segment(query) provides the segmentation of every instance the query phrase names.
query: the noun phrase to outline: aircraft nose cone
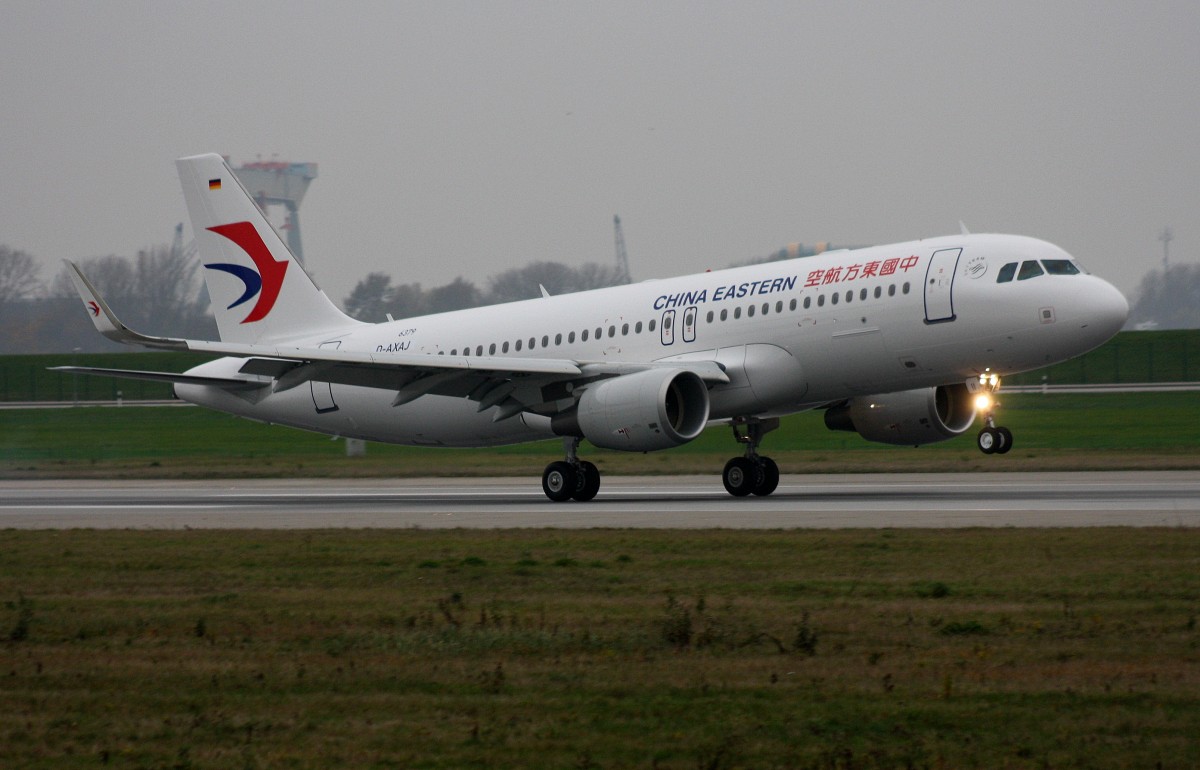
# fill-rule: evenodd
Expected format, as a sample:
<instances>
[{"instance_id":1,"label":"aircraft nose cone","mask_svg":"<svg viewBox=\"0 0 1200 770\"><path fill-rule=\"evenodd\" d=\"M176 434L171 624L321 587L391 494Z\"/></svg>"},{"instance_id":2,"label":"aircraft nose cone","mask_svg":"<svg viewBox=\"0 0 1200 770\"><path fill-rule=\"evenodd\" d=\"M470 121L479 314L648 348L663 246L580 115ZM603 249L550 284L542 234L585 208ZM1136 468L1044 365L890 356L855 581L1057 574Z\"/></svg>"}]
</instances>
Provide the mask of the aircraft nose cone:
<instances>
[{"instance_id":1,"label":"aircraft nose cone","mask_svg":"<svg viewBox=\"0 0 1200 770\"><path fill-rule=\"evenodd\" d=\"M1116 287L1101 279L1097 279L1099 285L1095 293L1092 315L1094 316L1096 325L1102 328L1109 336L1114 335L1124 326L1129 314L1129 305L1127 299Z\"/></svg>"}]
</instances>

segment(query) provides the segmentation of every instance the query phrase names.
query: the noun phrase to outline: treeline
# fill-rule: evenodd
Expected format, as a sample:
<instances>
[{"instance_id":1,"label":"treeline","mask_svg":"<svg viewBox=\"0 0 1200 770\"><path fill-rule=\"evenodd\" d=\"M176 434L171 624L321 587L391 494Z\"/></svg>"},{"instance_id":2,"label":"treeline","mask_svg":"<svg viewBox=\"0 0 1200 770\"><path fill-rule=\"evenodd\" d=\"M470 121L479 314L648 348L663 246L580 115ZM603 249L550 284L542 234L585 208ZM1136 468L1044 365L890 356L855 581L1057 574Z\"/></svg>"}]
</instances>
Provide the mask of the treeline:
<instances>
[{"instance_id":1,"label":"treeline","mask_svg":"<svg viewBox=\"0 0 1200 770\"><path fill-rule=\"evenodd\" d=\"M78 264L121 320L132 327L158 335L215 338L216 325L208 311L207 294L201 294L197 260L182 256L170 247L163 245L144 249L131 258L112 255L78 260ZM80 301L65 265L47 281L43 281L38 263L29 254L0 244L0 353L68 352L75 350L98 352L128 349L99 336L91 325L84 322Z\"/></svg>"},{"instance_id":2,"label":"treeline","mask_svg":"<svg viewBox=\"0 0 1200 770\"><path fill-rule=\"evenodd\" d=\"M389 315L396 319L540 297L539 285L552 295L564 294L616 285L628 282L616 267L587 263L576 268L556 262L541 261L505 271L491 277L483 290L460 276L447 285L424 289L420 283L393 284L390 276L382 272L372 272L359 281L343 303L346 312L357 319L369 322L385 321Z\"/></svg>"},{"instance_id":3,"label":"treeline","mask_svg":"<svg viewBox=\"0 0 1200 770\"><path fill-rule=\"evenodd\" d=\"M209 299L199 275L199 260L163 244L143 250L132 258L113 255L78 260L79 266L125 324L146 333L200 339L217 339L217 329L209 308ZM626 283L616 267L590 263L577 267L542 260L493 275L482 288L460 277L445 285L427 288L418 283L393 284L391 276L376 271L361 279L342 303L347 313L359 320L374 322L440 312L538 297L539 285L555 295ZM84 318L77 293L65 265L48 281L42 279L38 262L29 254L0 244L0 354L128 351L128 347L103 339Z\"/></svg>"},{"instance_id":4,"label":"treeline","mask_svg":"<svg viewBox=\"0 0 1200 770\"><path fill-rule=\"evenodd\" d=\"M1164 269L1156 269L1145 275L1134 298L1130 297L1131 307L1128 328L1155 329L1191 329L1200 328L1200 265L1177 265Z\"/></svg>"}]
</instances>

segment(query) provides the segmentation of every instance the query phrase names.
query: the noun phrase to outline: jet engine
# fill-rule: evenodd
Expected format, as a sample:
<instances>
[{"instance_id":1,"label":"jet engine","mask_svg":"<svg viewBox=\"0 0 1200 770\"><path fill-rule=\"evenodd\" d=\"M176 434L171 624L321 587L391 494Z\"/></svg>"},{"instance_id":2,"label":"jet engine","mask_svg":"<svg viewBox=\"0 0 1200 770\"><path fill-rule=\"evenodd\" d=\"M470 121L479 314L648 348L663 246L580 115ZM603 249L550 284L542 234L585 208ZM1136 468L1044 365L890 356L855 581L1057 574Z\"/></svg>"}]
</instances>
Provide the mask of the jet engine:
<instances>
[{"instance_id":1,"label":"jet engine","mask_svg":"<svg viewBox=\"0 0 1200 770\"><path fill-rule=\"evenodd\" d=\"M705 383L694 373L683 369L648 369L588 385L575 410L553 417L552 427L556 434L582 436L598 447L630 451L651 451L677 446L696 438L706 425L709 413L709 398Z\"/></svg>"},{"instance_id":2,"label":"jet engine","mask_svg":"<svg viewBox=\"0 0 1200 770\"><path fill-rule=\"evenodd\" d=\"M857 397L827 410L825 414L825 424L829 429L857 432L866 440L898 445L916 446L950 439L967 431L974 421L976 412L973 400L964 383L892 393L869 397Z\"/></svg>"}]
</instances>

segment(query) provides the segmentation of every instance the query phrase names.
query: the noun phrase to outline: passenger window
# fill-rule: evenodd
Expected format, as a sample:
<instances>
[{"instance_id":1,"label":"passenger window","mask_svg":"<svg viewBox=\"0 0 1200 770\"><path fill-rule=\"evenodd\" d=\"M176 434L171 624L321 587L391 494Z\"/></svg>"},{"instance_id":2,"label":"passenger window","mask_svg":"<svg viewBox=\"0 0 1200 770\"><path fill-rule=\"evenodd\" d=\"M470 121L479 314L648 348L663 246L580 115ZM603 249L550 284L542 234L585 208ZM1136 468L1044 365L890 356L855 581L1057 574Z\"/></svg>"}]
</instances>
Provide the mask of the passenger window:
<instances>
[{"instance_id":1,"label":"passenger window","mask_svg":"<svg viewBox=\"0 0 1200 770\"><path fill-rule=\"evenodd\" d=\"M494 355L496 352L496 345L495 343L491 343L489 347L489 355Z\"/></svg>"},{"instance_id":2,"label":"passenger window","mask_svg":"<svg viewBox=\"0 0 1200 770\"><path fill-rule=\"evenodd\" d=\"M1000 270L998 274L997 283L1004 283L1012 281L1015 275L1018 266L1018 262L1012 262L1004 265Z\"/></svg>"},{"instance_id":3,"label":"passenger window","mask_svg":"<svg viewBox=\"0 0 1200 770\"><path fill-rule=\"evenodd\" d=\"M874 298L879 299L882 295L882 289L880 286L876 286L874 290Z\"/></svg>"},{"instance_id":4,"label":"passenger window","mask_svg":"<svg viewBox=\"0 0 1200 770\"><path fill-rule=\"evenodd\" d=\"M790 300L789 307L790 311L795 311L797 308L797 301L794 297Z\"/></svg>"},{"instance_id":5,"label":"passenger window","mask_svg":"<svg viewBox=\"0 0 1200 770\"><path fill-rule=\"evenodd\" d=\"M1045 268L1047 274L1054 275L1075 275L1080 273L1079 269L1074 263L1069 260L1042 260L1042 264Z\"/></svg>"},{"instance_id":6,"label":"passenger window","mask_svg":"<svg viewBox=\"0 0 1200 770\"><path fill-rule=\"evenodd\" d=\"M603 336L603 329L599 326L595 331L595 339L600 340Z\"/></svg>"},{"instance_id":7,"label":"passenger window","mask_svg":"<svg viewBox=\"0 0 1200 770\"><path fill-rule=\"evenodd\" d=\"M608 331L608 335L610 338L615 337L616 332L616 328L615 325L611 325L613 326L610 326Z\"/></svg>"},{"instance_id":8,"label":"passenger window","mask_svg":"<svg viewBox=\"0 0 1200 770\"><path fill-rule=\"evenodd\" d=\"M649 332L654 332L656 328L656 320L652 319L648 324L647 328Z\"/></svg>"},{"instance_id":9,"label":"passenger window","mask_svg":"<svg viewBox=\"0 0 1200 770\"><path fill-rule=\"evenodd\" d=\"M769 303L763 303L761 310L761 311L763 315L767 315L769 312Z\"/></svg>"},{"instance_id":10,"label":"passenger window","mask_svg":"<svg viewBox=\"0 0 1200 770\"><path fill-rule=\"evenodd\" d=\"M750 305L747 309L747 317L754 317L756 310L755 305Z\"/></svg>"},{"instance_id":11,"label":"passenger window","mask_svg":"<svg viewBox=\"0 0 1200 770\"><path fill-rule=\"evenodd\" d=\"M503 343L502 348L502 352L506 354L509 350L509 344L507 341Z\"/></svg>"},{"instance_id":12,"label":"passenger window","mask_svg":"<svg viewBox=\"0 0 1200 770\"><path fill-rule=\"evenodd\" d=\"M621 332L622 336L627 336L629 331L629 324L625 322L622 326Z\"/></svg>"},{"instance_id":13,"label":"passenger window","mask_svg":"<svg viewBox=\"0 0 1200 770\"><path fill-rule=\"evenodd\" d=\"M1022 262L1018 276L1018 280L1026 280L1043 275L1044 271L1037 261L1030 260Z\"/></svg>"},{"instance_id":14,"label":"passenger window","mask_svg":"<svg viewBox=\"0 0 1200 770\"><path fill-rule=\"evenodd\" d=\"M523 344L522 340L518 339L515 343L515 349L518 353L522 350L522 346Z\"/></svg>"},{"instance_id":15,"label":"passenger window","mask_svg":"<svg viewBox=\"0 0 1200 770\"><path fill-rule=\"evenodd\" d=\"M710 310L707 313L706 319L708 323L712 323L714 319L714 312Z\"/></svg>"},{"instance_id":16,"label":"passenger window","mask_svg":"<svg viewBox=\"0 0 1200 770\"><path fill-rule=\"evenodd\" d=\"M536 348L536 339L534 338L530 338L528 342L528 346L530 350L532 350Z\"/></svg>"},{"instance_id":17,"label":"passenger window","mask_svg":"<svg viewBox=\"0 0 1200 770\"><path fill-rule=\"evenodd\" d=\"M888 286L888 297L894 297L896 293L896 288L894 284Z\"/></svg>"},{"instance_id":18,"label":"passenger window","mask_svg":"<svg viewBox=\"0 0 1200 770\"><path fill-rule=\"evenodd\" d=\"M783 305L782 301L777 301L775 311L777 313L783 313ZM794 310L794 304L793 308ZM793 302L794 303L794 299Z\"/></svg>"},{"instance_id":19,"label":"passenger window","mask_svg":"<svg viewBox=\"0 0 1200 770\"><path fill-rule=\"evenodd\" d=\"M476 348L476 355L478 356L482 356L483 354L483 349L482 345L478 345Z\"/></svg>"},{"instance_id":20,"label":"passenger window","mask_svg":"<svg viewBox=\"0 0 1200 770\"><path fill-rule=\"evenodd\" d=\"M581 340L584 342L588 341L589 335L589 331L585 329L585 330L582 331L581 336Z\"/></svg>"},{"instance_id":21,"label":"passenger window","mask_svg":"<svg viewBox=\"0 0 1200 770\"><path fill-rule=\"evenodd\" d=\"M562 341L562 334L560 333L555 335L555 344L556 346L561 345Z\"/></svg>"},{"instance_id":22,"label":"passenger window","mask_svg":"<svg viewBox=\"0 0 1200 770\"><path fill-rule=\"evenodd\" d=\"M734 311L734 319L740 319L742 310L740 307L736 307Z\"/></svg>"},{"instance_id":23,"label":"passenger window","mask_svg":"<svg viewBox=\"0 0 1200 770\"><path fill-rule=\"evenodd\" d=\"M805 296L803 305L804 309L809 309L811 306L811 297Z\"/></svg>"},{"instance_id":24,"label":"passenger window","mask_svg":"<svg viewBox=\"0 0 1200 770\"><path fill-rule=\"evenodd\" d=\"M542 339L541 345L544 349L545 348L549 346L549 339L548 335L544 335Z\"/></svg>"},{"instance_id":25,"label":"passenger window","mask_svg":"<svg viewBox=\"0 0 1200 770\"><path fill-rule=\"evenodd\" d=\"M568 334L568 343L574 343L575 341L576 333L573 331Z\"/></svg>"},{"instance_id":26,"label":"passenger window","mask_svg":"<svg viewBox=\"0 0 1200 770\"><path fill-rule=\"evenodd\" d=\"M831 301L833 305L838 305L840 298L840 294L835 292L831 296Z\"/></svg>"},{"instance_id":27,"label":"passenger window","mask_svg":"<svg viewBox=\"0 0 1200 770\"><path fill-rule=\"evenodd\" d=\"M457 349L452 349L450 354L453 356L457 356Z\"/></svg>"},{"instance_id":28,"label":"passenger window","mask_svg":"<svg viewBox=\"0 0 1200 770\"><path fill-rule=\"evenodd\" d=\"M845 301L848 303L852 301L853 299L854 294L852 290L846 292Z\"/></svg>"},{"instance_id":29,"label":"passenger window","mask_svg":"<svg viewBox=\"0 0 1200 770\"><path fill-rule=\"evenodd\" d=\"M860 293L860 300L864 301L866 300L868 296L868 292L866 288L863 288Z\"/></svg>"},{"instance_id":30,"label":"passenger window","mask_svg":"<svg viewBox=\"0 0 1200 770\"><path fill-rule=\"evenodd\" d=\"M642 333L643 328L643 324L641 321L637 321L635 327L635 333L638 334ZM711 322L711 312L709 319Z\"/></svg>"},{"instance_id":31,"label":"passenger window","mask_svg":"<svg viewBox=\"0 0 1200 770\"><path fill-rule=\"evenodd\" d=\"M903 293L907 295L910 291L910 283L906 281L903 285L902 289Z\"/></svg>"},{"instance_id":32,"label":"passenger window","mask_svg":"<svg viewBox=\"0 0 1200 770\"><path fill-rule=\"evenodd\" d=\"M818 298L817 303L818 307L823 307L825 303L825 295L819 295Z\"/></svg>"}]
</instances>

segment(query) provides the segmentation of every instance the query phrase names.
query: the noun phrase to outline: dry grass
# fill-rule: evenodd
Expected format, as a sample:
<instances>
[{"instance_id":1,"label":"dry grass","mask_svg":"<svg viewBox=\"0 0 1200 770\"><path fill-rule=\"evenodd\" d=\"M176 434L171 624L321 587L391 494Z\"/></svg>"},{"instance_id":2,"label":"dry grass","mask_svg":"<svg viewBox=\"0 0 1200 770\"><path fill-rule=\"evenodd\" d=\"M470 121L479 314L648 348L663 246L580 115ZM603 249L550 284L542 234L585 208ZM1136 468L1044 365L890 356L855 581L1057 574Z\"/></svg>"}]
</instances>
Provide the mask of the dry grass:
<instances>
[{"instance_id":1,"label":"dry grass","mask_svg":"<svg viewBox=\"0 0 1200 770\"><path fill-rule=\"evenodd\" d=\"M6 767L492 767L1114 767L1191 766L1200 763L1200 569L1200 534L1193 530L1110 530L1053 531L659 532L17 532L0 532L0 639L0 766Z\"/></svg>"}]
</instances>

